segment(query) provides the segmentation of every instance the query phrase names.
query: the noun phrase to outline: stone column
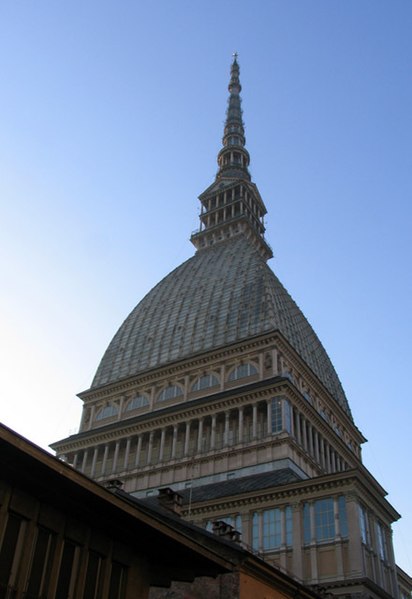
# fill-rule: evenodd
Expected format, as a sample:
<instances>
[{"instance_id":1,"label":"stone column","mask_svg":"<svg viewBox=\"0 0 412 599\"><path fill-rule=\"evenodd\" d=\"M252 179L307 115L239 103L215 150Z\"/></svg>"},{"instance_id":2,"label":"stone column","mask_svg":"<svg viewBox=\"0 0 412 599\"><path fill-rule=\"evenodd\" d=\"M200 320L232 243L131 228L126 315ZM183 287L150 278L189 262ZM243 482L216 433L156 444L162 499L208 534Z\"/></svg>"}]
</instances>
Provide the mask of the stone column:
<instances>
[{"instance_id":1,"label":"stone column","mask_svg":"<svg viewBox=\"0 0 412 599\"><path fill-rule=\"evenodd\" d=\"M224 438L224 446L227 446L229 443L229 431L230 417L230 413L231 412L227 411L225 413L225 419Z\"/></svg>"},{"instance_id":2,"label":"stone column","mask_svg":"<svg viewBox=\"0 0 412 599\"><path fill-rule=\"evenodd\" d=\"M306 418L304 417L302 417L302 432L303 442L303 446L306 451L308 451L307 436L307 429Z\"/></svg>"},{"instance_id":3,"label":"stone column","mask_svg":"<svg viewBox=\"0 0 412 599\"><path fill-rule=\"evenodd\" d=\"M112 474L115 473L115 472L117 468L117 463L119 452L120 445L120 441L117 441L115 445L114 458L113 456L112 471L111 469Z\"/></svg>"},{"instance_id":4,"label":"stone column","mask_svg":"<svg viewBox=\"0 0 412 599\"><path fill-rule=\"evenodd\" d=\"M320 464L319 445L319 435L316 429L314 429L314 433L315 451L315 458L318 464Z\"/></svg>"},{"instance_id":5,"label":"stone column","mask_svg":"<svg viewBox=\"0 0 412 599\"><path fill-rule=\"evenodd\" d=\"M332 450L331 453L331 466L333 474L335 471L336 473L336 454L334 450Z\"/></svg>"},{"instance_id":6,"label":"stone column","mask_svg":"<svg viewBox=\"0 0 412 599\"><path fill-rule=\"evenodd\" d=\"M150 397L150 409L152 410L154 409L155 399L155 395L156 391L155 387L153 387L151 388Z\"/></svg>"},{"instance_id":7,"label":"stone column","mask_svg":"<svg viewBox=\"0 0 412 599\"><path fill-rule=\"evenodd\" d=\"M92 405L90 411L90 416L89 420L88 429L89 431L91 429L94 421L95 411L95 405Z\"/></svg>"},{"instance_id":8,"label":"stone column","mask_svg":"<svg viewBox=\"0 0 412 599\"><path fill-rule=\"evenodd\" d=\"M313 501L309 503L310 513L310 518L311 540L310 552L311 572L311 582L316 583L318 579L317 554L316 540L316 536L315 515L314 503Z\"/></svg>"},{"instance_id":9,"label":"stone column","mask_svg":"<svg viewBox=\"0 0 412 599\"><path fill-rule=\"evenodd\" d=\"M162 462L163 460L164 448L165 442L166 428L162 428L161 432L161 436L159 454L159 462Z\"/></svg>"},{"instance_id":10,"label":"stone column","mask_svg":"<svg viewBox=\"0 0 412 599\"><path fill-rule=\"evenodd\" d=\"M245 512L247 513L242 513L240 514L241 518L242 536L242 540L246 545L251 546L252 545L251 530L251 521L250 512Z\"/></svg>"},{"instance_id":11,"label":"stone column","mask_svg":"<svg viewBox=\"0 0 412 599\"><path fill-rule=\"evenodd\" d=\"M330 446L328 442L325 442L326 456L325 455L326 464L326 468L327 472L331 472L331 463L330 450Z\"/></svg>"},{"instance_id":12,"label":"stone column","mask_svg":"<svg viewBox=\"0 0 412 599\"><path fill-rule=\"evenodd\" d=\"M259 356L259 373L260 379L262 379L264 375L264 356L262 352Z\"/></svg>"},{"instance_id":13,"label":"stone column","mask_svg":"<svg viewBox=\"0 0 412 599\"><path fill-rule=\"evenodd\" d=\"M349 564L350 570L348 574L348 578L352 577L365 576L366 574L364 564L360 530L359 513L357 498L353 495L346 495L346 506L348 526L348 548Z\"/></svg>"},{"instance_id":14,"label":"stone column","mask_svg":"<svg viewBox=\"0 0 412 599\"><path fill-rule=\"evenodd\" d=\"M337 574L340 578L344 575L343 569L343 559L342 552L341 535L339 513L339 508L338 497L334 495L333 500L334 517L335 527L335 548L336 554Z\"/></svg>"},{"instance_id":15,"label":"stone column","mask_svg":"<svg viewBox=\"0 0 412 599\"><path fill-rule=\"evenodd\" d=\"M271 435L272 433L272 423L271 419L272 413L272 400L270 399L268 400L267 401L267 424L266 428L267 430L267 435Z\"/></svg>"},{"instance_id":16,"label":"stone column","mask_svg":"<svg viewBox=\"0 0 412 599\"><path fill-rule=\"evenodd\" d=\"M185 438L184 451L184 455L187 456L189 452L190 435L191 425L191 421L189 421L187 422L186 423Z\"/></svg>"},{"instance_id":17,"label":"stone column","mask_svg":"<svg viewBox=\"0 0 412 599\"><path fill-rule=\"evenodd\" d=\"M123 470L127 470L129 458L131 442L131 438L130 437L127 439L124 457L123 468Z\"/></svg>"},{"instance_id":18,"label":"stone column","mask_svg":"<svg viewBox=\"0 0 412 599\"><path fill-rule=\"evenodd\" d=\"M90 473L90 477L93 478L95 474L96 465L99 447L95 447L94 450L92 461L91 471Z\"/></svg>"},{"instance_id":19,"label":"stone column","mask_svg":"<svg viewBox=\"0 0 412 599\"><path fill-rule=\"evenodd\" d=\"M102 461L100 476L103 476L105 473L107 461L108 456L109 446L107 443L104 447L104 451Z\"/></svg>"},{"instance_id":20,"label":"stone column","mask_svg":"<svg viewBox=\"0 0 412 599\"><path fill-rule=\"evenodd\" d=\"M285 571L287 567L286 552L286 517L285 508L281 508L280 529L281 534L280 557L280 564L281 568Z\"/></svg>"},{"instance_id":21,"label":"stone column","mask_svg":"<svg viewBox=\"0 0 412 599\"><path fill-rule=\"evenodd\" d=\"M185 401L187 400L190 389L189 375L186 375L184 378L184 388L183 401Z\"/></svg>"},{"instance_id":22,"label":"stone column","mask_svg":"<svg viewBox=\"0 0 412 599\"><path fill-rule=\"evenodd\" d=\"M139 465L140 460L141 452L143 437L143 433L142 433L138 435L138 436L135 459L135 464L134 462L135 467L138 467Z\"/></svg>"},{"instance_id":23,"label":"stone column","mask_svg":"<svg viewBox=\"0 0 412 599\"><path fill-rule=\"evenodd\" d=\"M87 461L88 455L88 451L86 448L83 453L83 458L82 462L81 471L83 473L85 473Z\"/></svg>"},{"instance_id":24,"label":"stone column","mask_svg":"<svg viewBox=\"0 0 412 599\"><path fill-rule=\"evenodd\" d=\"M77 469L78 456L79 456L78 452L77 452L74 454L73 461L72 465L74 469Z\"/></svg>"},{"instance_id":25,"label":"stone column","mask_svg":"<svg viewBox=\"0 0 412 599\"><path fill-rule=\"evenodd\" d=\"M296 412L297 418L296 417L297 431L297 440L300 445L302 445L302 436L301 423L301 419L299 411Z\"/></svg>"},{"instance_id":26,"label":"stone column","mask_svg":"<svg viewBox=\"0 0 412 599\"><path fill-rule=\"evenodd\" d=\"M220 390L222 391L224 390L225 382L225 367L223 364L220 369Z\"/></svg>"},{"instance_id":27,"label":"stone column","mask_svg":"<svg viewBox=\"0 0 412 599\"><path fill-rule=\"evenodd\" d=\"M152 457L153 443L154 431L150 431L149 440L148 450L147 455L146 465L149 465L151 462Z\"/></svg>"},{"instance_id":28,"label":"stone column","mask_svg":"<svg viewBox=\"0 0 412 599\"><path fill-rule=\"evenodd\" d=\"M292 569L294 574L301 583L303 579L302 552L303 539L302 541L302 520L301 513L302 503L297 502L292 505L292 540L293 545L292 562Z\"/></svg>"},{"instance_id":29,"label":"stone column","mask_svg":"<svg viewBox=\"0 0 412 599\"><path fill-rule=\"evenodd\" d=\"M243 439L243 423L244 409L242 405L239 409L238 414L239 414L238 427L238 442L241 443L242 443Z\"/></svg>"},{"instance_id":30,"label":"stone column","mask_svg":"<svg viewBox=\"0 0 412 599\"><path fill-rule=\"evenodd\" d=\"M121 420L122 414L123 412L124 396L121 396L119 404L118 413L118 415L117 420Z\"/></svg>"},{"instance_id":31,"label":"stone column","mask_svg":"<svg viewBox=\"0 0 412 599\"><path fill-rule=\"evenodd\" d=\"M178 430L178 426L176 423L173 428L173 433L172 448L171 459L175 459L176 455L177 440Z\"/></svg>"},{"instance_id":32,"label":"stone column","mask_svg":"<svg viewBox=\"0 0 412 599\"><path fill-rule=\"evenodd\" d=\"M200 453L202 452L203 446L202 448L203 440L203 418L199 418L198 425L198 431L197 448L197 452Z\"/></svg>"},{"instance_id":33,"label":"stone column","mask_svg":"<svg viewBox=\"0 0 412 599\"><path fill-rule=\"evenodd\" d=\"M216 414L213 414L212 416L211 431L211 438L210 449L214 449L215 448L216 432Z\"/></svg>"},{"instance_id":34,"label":"stone column","mask_svg":"<svg viewBox=\"0 0 412 599\"><path fill-rule=\"evenodd\" d=\"M263 549L263 516L262 511L258 511L257 513L258 519L259 540L259 551L262 551Z\"/></svg>"},{"instance_id":35,"label":"stone column","mask_svg":"<svg viewBox=\"0 0 412 599\"><path fill-rule=\"evenodd\" d=\"M273 375L276 376L279 374L278 363L278 351L275 349L272 350L272 355L273 365L272 367Z\"/></svg>"},{"instance_id":36,"label":"stone column","mask_svg":"<svg viewBox=\"0 0 412 599\"><path fill-rule=\"evenodd\" d=\"M308 438L308 450L311 456L314 456L313 437L313 429L312 425L308 422L307 424Z\"/></svg>"},{"instance_id":37,"label":"stone column","mask_svg":"<svg viewBox=\"0 0 412 599\"><path fill-rule=\"evenodd\" d=\"M257 438L257 405L256 403L252 405L253 411L252 431L252 438L255 439Z\"/></svg>"}]
</instances>

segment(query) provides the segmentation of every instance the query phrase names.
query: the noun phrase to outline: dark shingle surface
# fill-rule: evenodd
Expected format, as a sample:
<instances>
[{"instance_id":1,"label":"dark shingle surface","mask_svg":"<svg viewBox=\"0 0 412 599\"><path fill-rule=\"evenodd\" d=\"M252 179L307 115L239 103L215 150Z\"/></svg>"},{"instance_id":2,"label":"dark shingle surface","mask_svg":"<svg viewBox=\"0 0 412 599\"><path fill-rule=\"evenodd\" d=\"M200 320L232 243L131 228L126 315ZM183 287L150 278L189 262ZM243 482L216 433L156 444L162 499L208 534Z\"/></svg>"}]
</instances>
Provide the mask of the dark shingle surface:
<instances>
[{"instance_id":1,"label":"dark shingle surface","mask_svg":"<svg viewBox=\"0 0 412 599\"><path fill-rule=\"evenodd\" d=\"M239 236L200 251L173 271L157 284L135 308L121 326L108 347L101 361L92 384L92 388L115 382L155 367L261 334L279 330L343 408L350 415L350 409L339 379L326 352L311 326L297 305L261 256L244 236Z\"/></svg>"},{"instance_id":2,"label":"dark shingle surface","mask_svg":"<svg viewBox=\"0 0 412 599\"><path fill-rule=\"evenodd\" d=\"M183 497L184 503L188 503L190 499L192 503L207 501L240 494L254 492L295 482L302 480L293 470L287 468L240 478L235 478L221 482L213 483L199 487L195 487L179 492Z\"/></svg>"}]
</instances>

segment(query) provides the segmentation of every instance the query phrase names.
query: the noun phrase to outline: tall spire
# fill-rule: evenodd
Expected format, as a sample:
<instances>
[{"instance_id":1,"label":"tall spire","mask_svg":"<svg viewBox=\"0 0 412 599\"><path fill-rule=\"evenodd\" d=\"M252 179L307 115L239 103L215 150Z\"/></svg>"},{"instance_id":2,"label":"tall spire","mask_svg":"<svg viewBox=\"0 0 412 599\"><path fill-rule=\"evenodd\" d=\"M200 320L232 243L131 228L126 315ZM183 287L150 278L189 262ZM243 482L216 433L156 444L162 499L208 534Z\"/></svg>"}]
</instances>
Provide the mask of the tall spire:
<instances>
[{"instance_id":1,"label":"tall spire","mask_svg":"<svg viewBox=\"0 0 412 599\"><path fill-rule=\"evenodd\" d=\"M192 233L191 241L199 251L241 235L247 238L254 247L258 250L265 260L272 257L273 253L264 236L265 231L264 218L266 208L256 186L252 181L248 168L250 160L249 154L245 147L245 138L240 96L241 86L239 79L239 66L236 53L231 66L229 86L229 96L222 142L223 148L219 151L217 160L219 167L215 181L198 197L201 203L200 224L200 229Z\"/></svg>"},{"instance_id":2,"label":"tall spire","mask_svg":"<svg viewBox=\"0 0 412 599\"><path fill-rule=\"evenodd\" d=\"M245 148L245 139L244 126L242 118L241 100L240 93L242 89L239 78L239 65L237 61L237 53L235 53L231 67L230 79L228 87L229 93L228 105L226 113L226 118L222 142L223 146L218 155L217 159L219 167L217 175L217 179L226 177L251 179L248 169L250 158L249 154Z\"/></svg>"}]
</instances>

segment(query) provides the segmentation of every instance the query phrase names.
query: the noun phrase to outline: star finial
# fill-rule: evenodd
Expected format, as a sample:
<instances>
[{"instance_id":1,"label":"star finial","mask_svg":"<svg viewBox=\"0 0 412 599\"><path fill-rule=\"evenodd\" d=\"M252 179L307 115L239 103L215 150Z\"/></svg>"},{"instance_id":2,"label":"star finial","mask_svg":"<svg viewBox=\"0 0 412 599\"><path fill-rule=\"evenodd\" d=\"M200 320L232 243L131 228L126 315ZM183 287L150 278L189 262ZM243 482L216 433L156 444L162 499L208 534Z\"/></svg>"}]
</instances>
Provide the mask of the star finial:
<instances>
[{"instance_id":1,"label":"star finial","mask_svg":"<svg viewBox=\"0 0 412 599\"><path fill-rule=\"evenodd\" d=\"M236 62L238 57L238 53L236 52L234 52L232 56L233 56L234 62Z\"/></svg>"}]
</instances>

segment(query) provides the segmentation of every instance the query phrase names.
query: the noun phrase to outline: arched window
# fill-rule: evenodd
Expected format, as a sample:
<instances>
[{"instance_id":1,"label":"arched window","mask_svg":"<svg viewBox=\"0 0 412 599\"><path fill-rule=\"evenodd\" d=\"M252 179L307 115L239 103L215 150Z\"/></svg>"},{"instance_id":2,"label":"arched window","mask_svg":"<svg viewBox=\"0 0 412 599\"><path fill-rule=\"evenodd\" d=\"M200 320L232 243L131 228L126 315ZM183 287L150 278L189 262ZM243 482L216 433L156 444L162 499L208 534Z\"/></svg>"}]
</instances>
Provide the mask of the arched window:
<instances>
[{"instance_id":1,"label":"arched window","mask_svg":"<svg viewBox=\"0 0 412 599\"><path fill-rule=\"evenodd\" d=\"M141 408L145 406L149 405L149 401L147 397L142 395L138 395L129 401L126 408L126 411L129 411Z\"/></svg>"},{"instance_id":2,"label":"arched window","mask_svg":"<svg viewBox=\"0 0 412 599\"><path fill-rule=\"evenodd\" d=\"M111 404L104 407L98 412L96 416L96 420L100 420L108 418L114 416L118 414L118 408Z\"/></svg>"},{"instance_id":3,"label":"arched window","mask_svg":"<svg viewBox=\"0 0 412 599\"><path fill-rule=\"evenodd\" d=\"M168 385L170 386L164 388L160 393L158 396L157 401L161 402L183 396L183 392L181 387L177 385Z\"/></svg>"},{"instance_id":4,"label":"arched window","mask_svg":"<svg viewBox=\"0 0 412 599\"><path fill-rule=\"evenodd\" d=\"M247 364L242 364L238 366L230 373L229 377L229 381L232 381L254 375L258 373L257 369L254 365L250 363L245 363Z\"/></svg>"},{"instance_id":5,"label":"arched window","mask_svg":"<svg viewBox=\"0 0 412 599\"><path fill-rule=\"evenodd\" d=\"M219 382L216 376L212 374L207 374L198 378L193 384L191 388L191 391L197 391L219 385Z\"/></svg>"}]
</instances>

